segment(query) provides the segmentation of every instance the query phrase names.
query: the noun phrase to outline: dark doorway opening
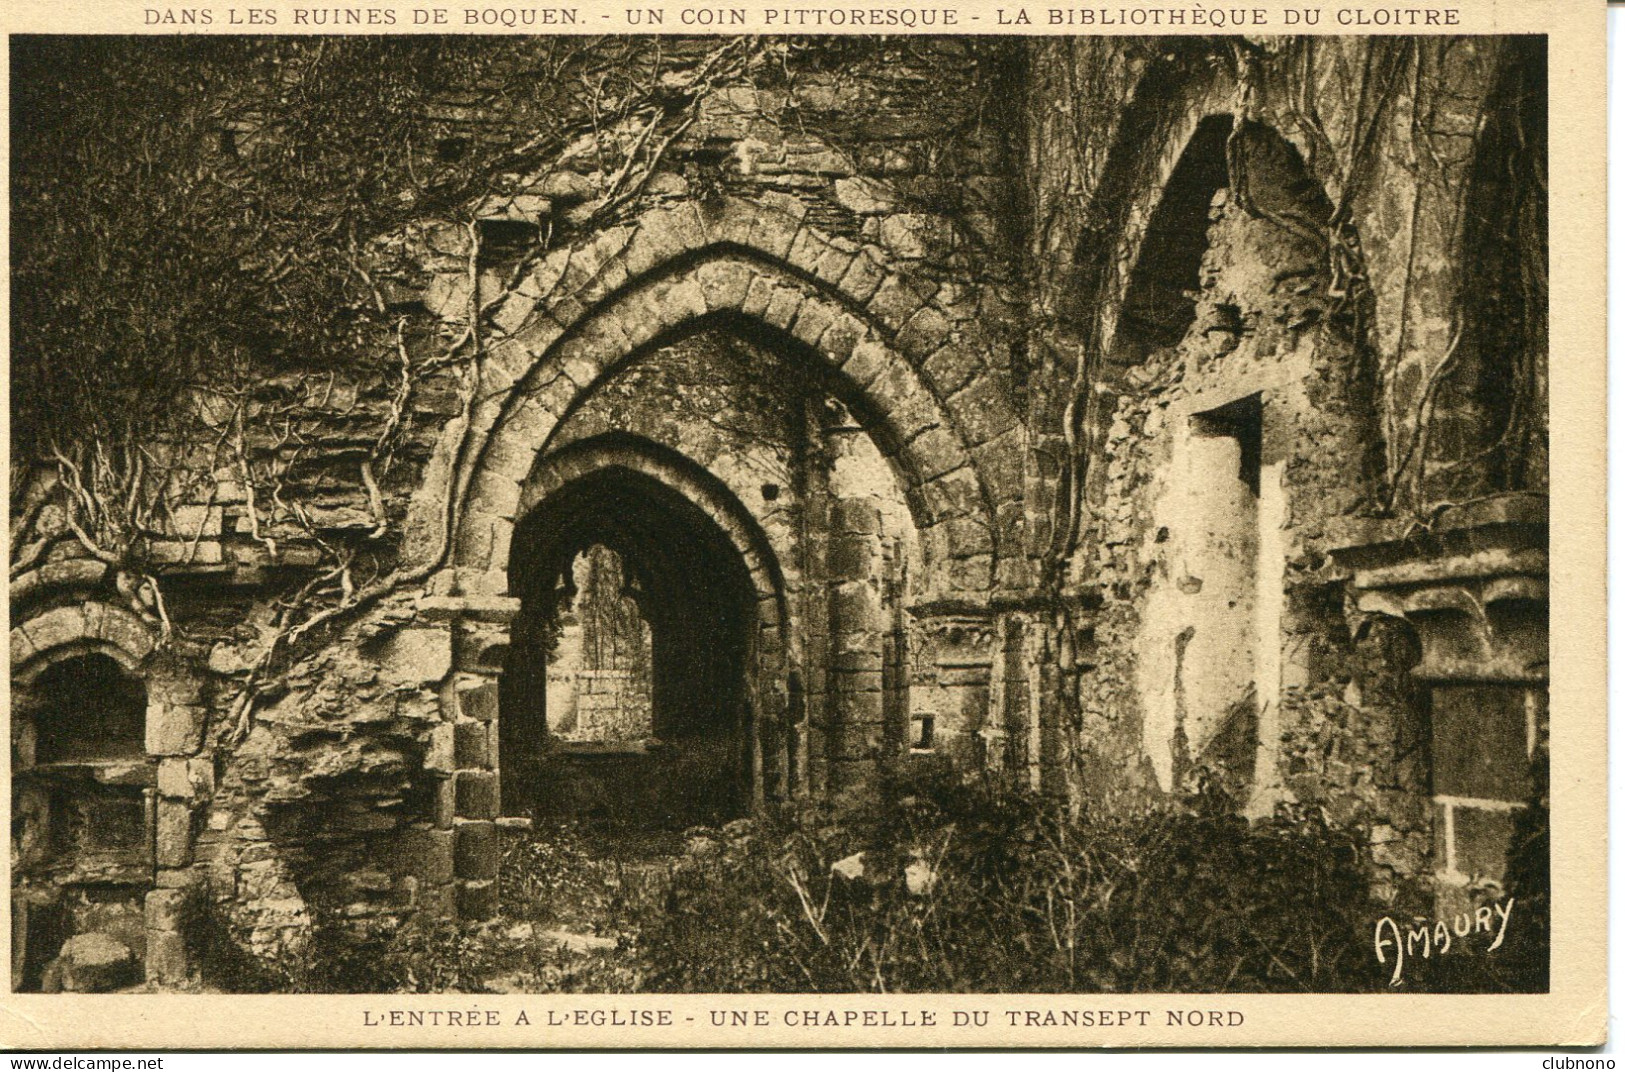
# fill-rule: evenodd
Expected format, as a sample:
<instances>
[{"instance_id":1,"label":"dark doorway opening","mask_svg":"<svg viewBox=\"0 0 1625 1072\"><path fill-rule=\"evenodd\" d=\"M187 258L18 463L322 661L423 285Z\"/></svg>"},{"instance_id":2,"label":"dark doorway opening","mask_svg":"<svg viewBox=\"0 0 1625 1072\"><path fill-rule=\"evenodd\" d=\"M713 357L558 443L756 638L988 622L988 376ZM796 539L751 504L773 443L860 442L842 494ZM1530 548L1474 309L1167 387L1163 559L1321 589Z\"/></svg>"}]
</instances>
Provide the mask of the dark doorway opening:
<instances>
[{"instance_id":1,"label":"dark doorway opening","mask_svg":"<svg viewBox=\"0 0 1625 1072\"><path fill-rule=\"evenodd\" d=\"M739 817L749 806L750 709L747 684L758 602L743 556L716 521L676 490L640 471L611 466L578 478L541 502L515 527L509 588L522 599L501 684L499 738L503 813L651 830L675 830Z\"/></svg>"}]
</instances>

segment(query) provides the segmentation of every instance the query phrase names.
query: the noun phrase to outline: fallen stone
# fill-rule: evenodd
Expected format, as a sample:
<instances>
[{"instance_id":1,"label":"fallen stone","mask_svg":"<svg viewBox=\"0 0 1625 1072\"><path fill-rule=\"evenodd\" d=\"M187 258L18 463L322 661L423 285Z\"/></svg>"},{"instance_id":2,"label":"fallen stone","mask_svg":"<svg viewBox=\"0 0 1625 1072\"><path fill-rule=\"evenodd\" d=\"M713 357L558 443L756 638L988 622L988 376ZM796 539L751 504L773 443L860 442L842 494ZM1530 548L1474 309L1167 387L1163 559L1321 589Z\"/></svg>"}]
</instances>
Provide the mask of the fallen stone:
<instances>
[{"instance_id":1,"label":"fallen stone","mask_svg":"<svg viewBox=\"0 0 1625 1072\"><path fill-rule=\"evenodd\" d=\"M590 935L585 935L559 930L542 931L539 937L571 953L581 955L611 951L617 948L618 943L616 939Z\"/></svg>"},{"instance_id":2,"label":"fallen stone","mask_svg":"<svg viewBox=\"0 0 1625 1072\"><path fill-rule=\"evenodd\" d=\"M134 954L124 943L105 933L94 932L75 936L64 943L58 957L61 989L66 992L87 993L101 993L117 989L136 981Z\"/></svg>"},{"instance_id":3,"label":"fallen stone","mask_svg":"<svg viewBox=\"0 0 1625 1072\"><path fill-rule=\"evenodd\" d=\"M938 874L932 866L923 860L916 859L904 868L904 881L908 894L915 896L926 896L933 890L938 881Z\"/></svg>"},{"instance_id":4,"label":"fallen stone","mask_svg":"<svg viewBox=\"0 0 1625 1072\"><path fill-rule=\"evenodd\" d=\"M865 878L864 853L856 853L837 861L831 865L831 874L844 880L853 882L861 881Z\"/></svg>"}]
</instances>

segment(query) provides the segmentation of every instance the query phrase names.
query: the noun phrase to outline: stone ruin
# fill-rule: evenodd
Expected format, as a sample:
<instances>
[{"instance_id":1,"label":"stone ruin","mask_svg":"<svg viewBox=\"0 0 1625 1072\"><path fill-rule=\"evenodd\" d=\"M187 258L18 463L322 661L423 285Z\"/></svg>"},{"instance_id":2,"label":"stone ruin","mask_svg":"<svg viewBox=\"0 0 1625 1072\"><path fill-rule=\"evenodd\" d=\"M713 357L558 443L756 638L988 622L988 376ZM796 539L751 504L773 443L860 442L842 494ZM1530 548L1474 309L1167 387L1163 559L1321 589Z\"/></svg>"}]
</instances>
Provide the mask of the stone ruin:
<instances>
[{"instance_id":1,"label":"stone ruin","mask_svg":"<svg viewBox=\"0 0 1625 1072\"><path fill-rule=\"evenodd\" d=\"M35 549L11 583L13 978L26 989L185 985L187 898L216 902L254 956L298 955L318 899L356 920L496 914L501 829L558 814L679 828L862 791L885 767L947 761L1068 802L1170 794L1217 781L1249 816L1311 806L1363 831L1385 876L1431 876L1445 900L1502 879L1513 818L1534 799L1547 724L1545 333L1519 326L1528 362L1508 367L1505 309L1482 294L1532 252L1474 222L1509 215L1506 132L1479 120L1545 61L1520 40L1454 39L1423 78L1437 152L1414 151L1409 80L1374 119L1341 73L1371 61L1373 39L1262 47L1238 69L1157 39L920 40L878 46L839 69L804 61L787 88L738 79L696 93L691 119L613 220L575 231L611 181L601 154L578 147L457 219L417 219L368 245L408 366L427 368L405 396L398 464L381 487L357 462L399 385L377 367L267 373L247 415L246 466L227 465L146 549L167 622L138 582L83 549L58 472L42 457L13 499L13 546ZM303 643L271 689L258 679L278 601L324 569L319 544L371 539L382 511L404 583ZM1518 454L1493 439L1515 404L1540 425ZM480 360L431 367L437 341L474 332ZM481 153L479 103L447 105L457 139ZM709 41L670 39L673 79L691 76ZM270 414L301 429L301 457L290 463ZM994 96L1021 122L974 122ZM252 484L277 465L284 508ZM199 403L199 427L219 431L223 417ZM1544 168L1540 141L1515 166Z\"/></svg>"}]
</instances>

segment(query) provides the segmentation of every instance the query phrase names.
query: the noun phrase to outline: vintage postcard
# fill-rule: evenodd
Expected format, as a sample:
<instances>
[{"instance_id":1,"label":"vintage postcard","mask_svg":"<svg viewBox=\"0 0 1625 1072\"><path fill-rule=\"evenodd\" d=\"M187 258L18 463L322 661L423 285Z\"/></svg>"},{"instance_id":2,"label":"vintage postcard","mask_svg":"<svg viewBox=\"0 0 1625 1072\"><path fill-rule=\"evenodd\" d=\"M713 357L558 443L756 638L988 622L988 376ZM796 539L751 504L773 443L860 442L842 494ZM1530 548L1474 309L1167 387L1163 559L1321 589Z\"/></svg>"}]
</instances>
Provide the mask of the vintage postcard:
<instances>
[{"instance_id":1,"label":"vintage postcard","mask_svg":"<svg viewBox=\"0 0 1625 1072\"><path fill-rule=\"evenodd\" d=\"M1573 0L1299 3L757 0L693 3L210 0L105 4L8 4L9 534L8 990L0 998L0 1046L23 1049L243 1047L969 1047L1597 1045L1605 1032L1603 8Z\"/></svg>"}]
</instances>

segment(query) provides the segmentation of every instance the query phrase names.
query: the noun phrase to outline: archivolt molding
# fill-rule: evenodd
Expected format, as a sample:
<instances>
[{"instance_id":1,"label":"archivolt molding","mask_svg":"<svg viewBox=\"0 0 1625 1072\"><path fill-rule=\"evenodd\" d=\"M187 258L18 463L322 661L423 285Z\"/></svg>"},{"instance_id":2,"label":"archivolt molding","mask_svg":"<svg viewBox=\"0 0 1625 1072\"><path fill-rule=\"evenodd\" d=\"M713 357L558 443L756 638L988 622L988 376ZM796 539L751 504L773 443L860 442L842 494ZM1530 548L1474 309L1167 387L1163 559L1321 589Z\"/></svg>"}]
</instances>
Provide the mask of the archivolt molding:
<instances>
[{"instance_id":1,"label":"archivolt molding","mask_svg":"<svg viewBox=\"0 0 1625 1072\"><path fill-rule=\"evenodd\" d=\"M558 425L623 361L675 333L711 322L744 323L778 336L792 349L821 361L873 421L877 441L899 468L937 591L980 594L1019 581L1020 561L996 519L1019 517L1023 448L1021 426L969 308L944 303L937 288L888 267L871 250L820 233L801 219L802 208L767 208L724 198L713 207L689 206L647 212L635 224L602 232L590 245L552 253L493 313L494 322L511 328L486 347L479 396L470 413L463 461L455 476L457 569L491 571L488 549L518 517L521 487ZM430 470L428 484L446 486L456 462L447 451ZM413 506L419 519L445 509L425 497ZM407 553L423 556L428 538L413 539ZM412 525L415 534L434 530L427 522Z\"/></svg>"},{"instance_id":2,"label":"archivolt molding","mask_svg":"<svg viewBox=\"0 0 1625 1072\"><path fill-rule=\"evenodd\" d=\"M150 627L132 612L101 602L88 602L80 605L57 607L43 612L12 628L10 635L11 678L14 684L25 684L51 663L70 656L95 652L109 655L127 669L133 669L152 653L156 640Z\"/></svg>"},{"instance_id":3,"label":"archivolt molding","mask_svg":"<svg viewBox=\"0 0 1625 1072\"><path fill-rule=\"evenodd\" d=\"M759 601L772 607L780 621L787 619L782 575L765 533L733 495L701 467L671 450L634 436L612 434L578 442L539 459L522 488L518 515L521 519L546 502L547 498L573 482L604 470L619 469L642 474L674 491L695 506L723 532L743 561Z\"/></svg>"}]
</instances>

